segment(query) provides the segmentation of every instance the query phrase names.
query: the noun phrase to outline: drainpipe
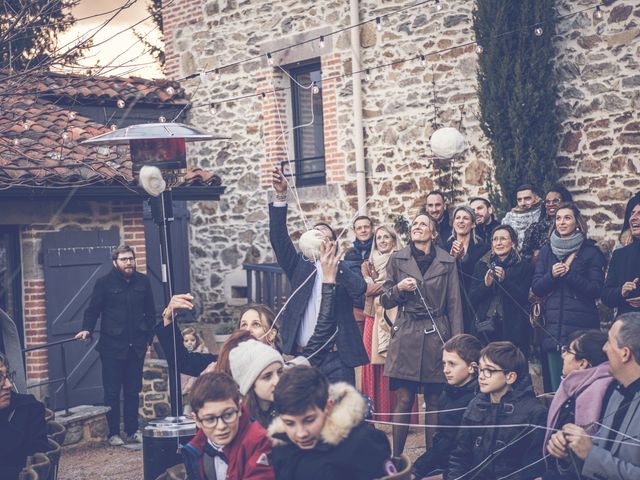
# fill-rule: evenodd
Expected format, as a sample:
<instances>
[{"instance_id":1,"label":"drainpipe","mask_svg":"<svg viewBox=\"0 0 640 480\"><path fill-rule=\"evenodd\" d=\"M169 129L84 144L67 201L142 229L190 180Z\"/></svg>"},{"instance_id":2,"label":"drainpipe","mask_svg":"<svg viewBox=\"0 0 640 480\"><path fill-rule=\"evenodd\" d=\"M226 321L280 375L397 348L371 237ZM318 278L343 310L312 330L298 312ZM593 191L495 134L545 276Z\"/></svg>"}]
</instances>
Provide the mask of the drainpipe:
<instances>
[{"instance_id":1,"label":"drainpipe","mask_svg":"<svg viewBox=\"0 0 640 480\"><path fill-rule=\"evenodd\" d=\"M362 113L362 73L357 73L352 76L353 86L353 104L354 140L356 164L356 184L358 211L359 215L366 215L367 211L366 204L367 200L366 195L366 178L364 148ZM351 28L352 71L356 72L362 71L360 51L360 27ZM359 10L359 0L351 0L350 7L350 21L351 25L356 25L360 23Z\"/></svg>"}]
</instances>

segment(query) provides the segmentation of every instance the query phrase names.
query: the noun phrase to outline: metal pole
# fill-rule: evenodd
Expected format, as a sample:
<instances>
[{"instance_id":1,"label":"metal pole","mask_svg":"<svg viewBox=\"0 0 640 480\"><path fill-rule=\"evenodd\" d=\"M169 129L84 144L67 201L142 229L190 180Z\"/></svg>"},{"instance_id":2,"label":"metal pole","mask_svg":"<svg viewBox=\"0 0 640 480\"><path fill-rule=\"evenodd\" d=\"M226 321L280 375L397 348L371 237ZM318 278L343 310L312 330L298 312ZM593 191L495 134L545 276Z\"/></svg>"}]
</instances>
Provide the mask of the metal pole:
<instances>
[{"instance_id":1,"label":"metal pole","mask_svg":"<svg viewBox=\"0 0 640 480\"><path fill-rule=\"evenodd\" d=\"M161 273L165 296L165 306L169 303L174 293L174 282L172 256L171 225L174 219L173 212L172 194L171 189L167 189L162 193L162 197L155 197L150 199L153 219L159 228L161 259ZM175 365L169 362L169 386L171 402L171 416L178 417L182 414L182 393L179 378L176 380L177 374ZM176 354L174 350L173 354L175 360Z\"/></svg>"},{"instance_id":2,"label":"metal pole","mask_svg":"<svg viewBox=\"0 0 640 480\"><path fill-rule=\"evenodd\" d=\"M68 381L67 376L66 357L64 343L60 343L61 353L61 358L63 378L63 388L65 403L65 412L64 416L70 416L71 414L69 410L69 402Z\"/></svg>"}]
</instances>

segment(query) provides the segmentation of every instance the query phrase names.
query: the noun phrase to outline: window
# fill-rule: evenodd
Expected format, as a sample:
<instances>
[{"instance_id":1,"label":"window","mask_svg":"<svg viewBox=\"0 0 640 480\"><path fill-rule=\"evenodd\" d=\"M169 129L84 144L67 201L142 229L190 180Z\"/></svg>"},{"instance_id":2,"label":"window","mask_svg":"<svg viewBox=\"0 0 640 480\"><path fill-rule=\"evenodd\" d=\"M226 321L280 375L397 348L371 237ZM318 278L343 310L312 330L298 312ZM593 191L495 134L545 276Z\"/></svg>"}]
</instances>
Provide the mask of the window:
<instances>
[{"instance_id":1,"label":"window","mask_svg":"<svg viewBox=\"0 0 640 480\"><path fill-rule=\"evenodd\" d=\"M326 176L325 171L323 120L321 71L320 62L316 62L291 70L291 96L295 161L293 164L296 186L320 185L325 183ZM314 81L318 93L313 93Z\"/></svg>"}]
</instances>

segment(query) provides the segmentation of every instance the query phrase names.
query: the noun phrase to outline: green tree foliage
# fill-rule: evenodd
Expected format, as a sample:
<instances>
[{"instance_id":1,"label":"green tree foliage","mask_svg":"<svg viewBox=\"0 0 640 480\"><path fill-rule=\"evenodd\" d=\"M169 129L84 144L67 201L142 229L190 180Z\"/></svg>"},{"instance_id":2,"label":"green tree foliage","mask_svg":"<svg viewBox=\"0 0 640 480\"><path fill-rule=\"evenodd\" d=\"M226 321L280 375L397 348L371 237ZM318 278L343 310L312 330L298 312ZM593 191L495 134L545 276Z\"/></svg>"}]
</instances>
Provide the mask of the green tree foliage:
<instances>
[{"instance_id":1,"label":"green tree foliage","mask_svg":"<svg viewBox=\"0 0 640 480\"><path fill-rule=\"evenodd\" d=\"M554 8L554 0L477 0L474 16L474 25L477 41L482 51L479 55L478 81L481 122L481 126L492 147L492 155L495 166L495 177L501 193L502 209L514 202L516 188L522 183L530 183L543 191L558 179L558 173L555 162L558 145L559 122L556 107L557 84L554 72L554 51L552 41L558 16Z\"/></svg>"},{"instance_id":2,"label":"green tree foliage","mask_svg":"<svg viewBox=\"0 0 640 480\"><path fill-rule=\"evenodd\" d=\"M18 71L41 69L47 69L52 65L61 66L73 64L82 54L82 50L86 45L70 49L58 45L58 35L68 30L74 23L74 19L71 13L71 7L78 3L78 0L3 0L0 4L0 69Z\"/></svg>"}]
</instances>

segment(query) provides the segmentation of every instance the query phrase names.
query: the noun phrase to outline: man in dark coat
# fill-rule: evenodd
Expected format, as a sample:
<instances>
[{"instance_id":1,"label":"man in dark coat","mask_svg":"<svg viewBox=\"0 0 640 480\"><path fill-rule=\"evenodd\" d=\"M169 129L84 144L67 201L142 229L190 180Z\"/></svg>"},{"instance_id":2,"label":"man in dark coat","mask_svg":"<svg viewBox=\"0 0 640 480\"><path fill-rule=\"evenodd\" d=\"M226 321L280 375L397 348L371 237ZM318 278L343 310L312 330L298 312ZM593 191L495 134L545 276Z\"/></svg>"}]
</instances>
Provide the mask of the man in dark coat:
<instances>
[{"instance_id":1,"label":"man in dark coat","mask_svg":"<svg viewBox=\"0 0 640 480\"><path fill-rule=\"evenodd\" d=\"M287 226L286 181L278 168L273 171L273 184L276 191L276 201L269 206L270 224L270 241L278 262L290 281L292 292L280 320L280 332L283 353L294 355L304 352L307 343L313 335L317 323L320 304L322 283L320 262L307 259L302 253L297 252L289 235ZM369 360L353 315L353 302L364 294L366 285L359 266L351 262L340 262L336 283L335 302L335 313L338 329L334 343L328 342L325 347L329 352L319 368L332 382L345 381L355 385L355 376L354 367L367 363ZM327 224L318 224L314 227L325 239L336 240L335 234Z\"/></svg>"},{"instance_id":2,"label":"man in dark coat","mask_svg":"<svg viewBox=\"0 0 640 480\"><path fill-rule=\"evenodd\" d=\"M475 235L481 239L484 243L491 244L491 235L494 228L500 225L500 222L495 219L492 206L488 199L481 197L474 197L469 200L469 205L475 213L476 219Z\"/></svg>"},{"instance_id":3,"label":"man in dark coat","mask_svg":"<svg viewBox=\"0 0 640 480\"><path fill-rule=\"evenodd\" d=\"M141 436L138 430L138 412L139 396L142 386L142 374L145 355L153 337L153 328L155 321L155 307L150 282L147 276L136 271L135 254L131 247L124 245L117 248L112 254L113 268L110 273L96 281L89 307L85 311L82 330L75 337L81 339L87 339L95 329L98 318L101 318L101 333L96 349L100 353L105 404L111 408L107 415L109 430L109 441L111 445L120 445L124 443L120 436L120 392L123 391L124 403L124 426L128 441L141 442Z\"/></svg>"},{"instance_id":4,"label":"man in dark coat","mask_svg":"<svg viewBox=\"0 0 640 480\"><path fill-rule=\"evenodd\" d=\"M423 209L425 214L426 214L435 221L438 234L437 243L440 247L445 248L448 241L452 234L453 230L451 225L450 218L444 195L441 191L436 190L427 194L425 204Z\"/></svg>"},{"instance_id":5,"label":"man in dark coat","mask_svg":"<svg viewBox=\"0 0 640 480\"><path fill-rule=\"evenodd\" d=\"M25 465L27 457L37 452L45 452L49 449L47 437L47 429L44 415L45 411L43 404L37 401L33 395L20 394L13 391L12 374L8 360L4 355L0 353L0 479L5 480L17 480L19 473Z\"/></svg>"},{"instance_id":6,"label":"man in dark coat","mask_svg":"<svg viewBox=\"0 0 640 480\"><path fill-rule=\"evenodd\" d=\"M353 227L356 237L353 243L353 247L346 251L344 258L345 261L353 262L361 266L364 261L369 259L374 239L374 231L373 220L367 216L363 215L356 217L353 223ZM365 294L359 298L354 300L354 313L359 330L363 333L364 327L364 314Z\"/></svg>"},{"instance_id":7,"label":"man in dark coat","mask_svg":"<svg viewBox=\"0 0 640 480\"><path fill-rule=\"evenodd\" d=\"M631 200L636 204L632 206L629 221L629 228L633 239L630 244L620 249L614 251L610 263L602 294L602 300L608 307L617 308L618 315L628 312L640 312L640 195Z\"/></svg>"}]
</instances>

